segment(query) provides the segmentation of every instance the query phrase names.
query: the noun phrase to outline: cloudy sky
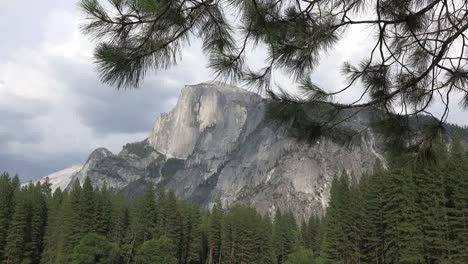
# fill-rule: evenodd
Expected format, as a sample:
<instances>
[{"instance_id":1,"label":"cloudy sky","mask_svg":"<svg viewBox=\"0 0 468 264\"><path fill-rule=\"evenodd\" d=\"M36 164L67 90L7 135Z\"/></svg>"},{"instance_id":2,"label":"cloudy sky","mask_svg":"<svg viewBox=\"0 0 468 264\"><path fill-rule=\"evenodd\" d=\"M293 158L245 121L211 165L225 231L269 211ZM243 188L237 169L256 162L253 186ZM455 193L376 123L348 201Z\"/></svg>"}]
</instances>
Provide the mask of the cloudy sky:
<instances>
[{"instance_id":1,"label":"cloudy sky","mask_svg":"<svg viewBox=\"0 0 468 264\"><path fill-rule=\"evenodd\" d=\"M204 69L204 59L198 48L194 47L194 51L187 51L180 66L157 74L149 74L142 88L138 90L118 91L99 82L91 62L92 43L79 32L80 17L75 0L28 0L12 1L0 0L0 32L2 37L0 47L0 169L18 173L24 179L40 177L71 165L83 163L91 151L98 147L105 147L117 153L125 143L144 139L148 134L154 120L158 113L169 110L175 104L180 89L185 84L198 83L208 79L208 73Z\"/></svg>"},{"instance_id":2,"label":"cloudy sky","mask_svg":"<svg viewBox=\"0 0 468 264\"><path fill-rule=\"evenodd\" d=\"M196 44L184 52L183 59L178 66L163 72L148 75L141 89L120 91L100 83L95 74L91 56L93 44L78 31L81 19L76 0L20 0L14 1L0 0L0 32L2 37L0 47L0 169L19 173L23 180L40 177L72 165L83 163L91 151L98 147L105 147L117 153L125 143L141 140L146 138L158 113L168 111L175 104L180 89L186 84L194 84L209 80L210 73L205 67L205 60ZM338 70L343 60L357 61L362 55L372 38L372 33L361 29L349 33L336 49L323 59L321 65L314 74L314 80L325 87L338 87L342 85ZM450 121L462 124L468 124L464 113L455 106ZM261 67L262 51L250 55L250 62ZM279 77L278 82L288 83L283 78Z\"/></svg>"}]
</instances>

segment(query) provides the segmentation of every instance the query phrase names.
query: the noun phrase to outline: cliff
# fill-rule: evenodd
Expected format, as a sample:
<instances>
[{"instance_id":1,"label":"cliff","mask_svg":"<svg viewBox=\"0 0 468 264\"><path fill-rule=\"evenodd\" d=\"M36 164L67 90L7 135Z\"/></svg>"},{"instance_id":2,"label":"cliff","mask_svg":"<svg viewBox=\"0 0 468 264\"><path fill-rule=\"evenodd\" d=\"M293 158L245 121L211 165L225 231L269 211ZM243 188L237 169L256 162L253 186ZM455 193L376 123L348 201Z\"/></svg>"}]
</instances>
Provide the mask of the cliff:
<instances>
[{"instance_id":1,"label":"cliff","mask_svg":"<svg viewBox=\"0 0 468 264\"><path fill-rule=\"evenodd\" d=\"M313 212L320 213L327 203L330 184L334 176L344 171L358 175L371 169L377 159L382 159L378 137L368 127L370 113L363 111L342 125L349 130L364 130L356 145L344 146L328 138L320 138L313 144L302 143L290 136L286 126L272 121L265 117L267 100L254 93L233 86L216 83L204 83L196 85L187 86L182 90L177 104L171 112L161 114L156 120L153 128L147 139L140 142L127 144L119 154L114 154L107 150L101 148L94 151L80 170L69 177L71 182L78 179L82 182L87 175L97 187L105 183L112 189L134 197L140 195L148 182L160 187L173 190L179 196L205 206L211 206L218 198L226 205L238 203L250 205L265 213L273 212L277 209L292 210L296 215L307 216Z\"/></svg>"}]
</instances>

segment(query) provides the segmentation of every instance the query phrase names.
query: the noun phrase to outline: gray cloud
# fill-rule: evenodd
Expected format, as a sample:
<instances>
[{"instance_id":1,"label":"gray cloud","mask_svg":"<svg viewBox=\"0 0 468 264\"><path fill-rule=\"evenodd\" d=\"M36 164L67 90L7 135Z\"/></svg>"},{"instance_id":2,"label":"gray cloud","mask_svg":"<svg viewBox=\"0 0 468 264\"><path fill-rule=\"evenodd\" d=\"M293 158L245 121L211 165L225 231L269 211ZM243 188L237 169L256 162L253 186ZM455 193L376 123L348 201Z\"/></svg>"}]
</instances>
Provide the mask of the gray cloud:
<instances>
[{"instance_id":1,"label":"gray cloud","mask_svg":"<svg viewBox=\"0 0 468 264\"><path fill-rule=\"evenodd\" d=\"M70 161L76 161L80 163L84 161L82 156L78 155L71 155L50 157L46 160L41 160L35 161L26 156L15 155L0 153L0 173L3 173L5 171L9 172L11 175L18 174L21 180L24 182L42 177L48 175L52 172L60 170L75 164Z\"/></svg>"},{"instance_id":2,"label":"gray cloud","mask_svg":"<svg viewBox=\"0 0 468 264\"><path fill-rule=\"evenodd\" d=\"M33 127L34 125L32 121L39 116L46 115L49 108L44 102L40 101L14 97L8 98L8 103L0 104L0 115L1 119L0 134L0 145L4 146L8 143L16 142L29 143L38 143L44 135Z\"/></svg>"},{"instance_id":3,"label":"gray cloud","mask_svg":"<svg viewBox=\"0 0 468 264\"><path fill-rule=\"evenodd\" d=\"M144 91L110 91L104 95L98 93L94 98L88 98L89 100L84 101L78 110L83 123L93 128L97 134L106 133L117 133L115 132L129 133L148 132L157 113L163 112L168 110L170 105L169 101L175 97L178 87L169 87L165 84L156 84L151 87L143 87ZM171 89L171 92L157 93L162 86L166 89ZM99 89L113 89L108 87L95 87Z\"/></svg>"},{"instance_id":4,"label":"gray cloud","mask_svg":"<svg viewBox=\"0 0 468 264\"><path fill-rule=\"evenodd\" d=\"M156 116L161 112L169 111L176 101L179 91L184 85L198 83L208 80L210 76L206 67L205 59L200 50L200 43L194 41L192 46L183 53L183 59L177 67L156 73L149 72L141 88L137 90L116 90L99 82L91 58L90 42L78 32L78 14L75 1L44 0L4 1L0 0L2 7L0 11L0 32L7 37L0 41L0 147L0 169L19 173L25 180L42 176L75 164L84 162L91 151L98 147L106 147L116 152L127 142L141 140L147 136ZM352 31L349 35L354 44L347 40L337 46L335 51L324 57L313 76L314 81L330 92L344 85L338 71L343 60L357 61L364 56L369 40ZM468 124L467 114L454 105L451 114L451 121ZM261 67L263 58L260 51L249 55L249 63ZM346 99L354 98L359 92L358 88L345 95ZM11 27L11 21L15 21L15 26ZM281 76L287 83L288 78Z\"/></svg>"},{"instance_id":5,"label":"gray cloud","mask_svg":"<svg viewBox=\"0 0 468 264\"><path fill-rule=\"evenodd\" d=\"M42 135L36 131L28 131L30 127L25 118L24 120L22 115L18 115L13 113L6 113L0 112L0 116L2 117L2 129L0 129L0 145L5 146L10 143L13 142L32 143L36 143L40 141Z\"/></svg>"},{"instance_id":6,"label":"gray cloud","mask_svg":"<svg viewBox=\"0 0 468 264\"><path fill-rule=\"evenodd\" d=\"M34 47L44 39L42 27L47 26L42 24L44 17L48 14L51 9L65 9L72 10L77 8L76 1L61 1L49 0L37 1L33 0L11 1L0 1L1 6L0 13L0 32L2 32L2 39L0 42L0 61L7 59L12 52L19 49Z\"/></svg>"},{"instance_id":7,"label":"gray cloud","mask_svg":"<svg viewBox=\"0 0 468 264\"><path fill-rule=\"evenodd\" d=\"M176 69L165 74L151 75L146 79L141 87L135 90L117 90L99 82L95 73L92 69L91 65L81 65L60 61L53 64L53 68L57 70L56 75L62 76L62 81L68 84L71 93L70 100L75 100L79 98L76 109L77 113L83 124L93 129L97 135L112 133L136 133L149 132L153 122L157 114L168 110L172 106L172 102L176 100L178 92L183 85L191 81L189 78L185 79L178 76L191 76L181 70Z\"/></svg>"},{"instance_id":8,"label":"gray cloud","mask_svg":"<svg viewBox=\"0 0 468 264\"><path fill-rule=\"evenodd\" d=\"M92 51L90 42L78 32L79 15L74 2L47 0L41 2L26 0L27 3L10 1L4 5L0 11L0 31L10 36L7 41L0 42L0 147L0 169L19 173L23 179L37 178L72 165L84 162L91 151L98 147L106 147L117 153L125 143L144 139L148 134L156 116L161 112L169 111L171 107L175 103L180 89L186 84L196 83L206 80L208 75L204 69L204 60L197 43L193 46L198 52L188 50L179 66L157 74L150 73L139 90L119 91L100 83L94 70L91 57ZM13 28L8 24L12 14L20 16L15 19L22 21ZM40 18L36 17L37 12L41 12Z\"/></svg>"}]
</instances>

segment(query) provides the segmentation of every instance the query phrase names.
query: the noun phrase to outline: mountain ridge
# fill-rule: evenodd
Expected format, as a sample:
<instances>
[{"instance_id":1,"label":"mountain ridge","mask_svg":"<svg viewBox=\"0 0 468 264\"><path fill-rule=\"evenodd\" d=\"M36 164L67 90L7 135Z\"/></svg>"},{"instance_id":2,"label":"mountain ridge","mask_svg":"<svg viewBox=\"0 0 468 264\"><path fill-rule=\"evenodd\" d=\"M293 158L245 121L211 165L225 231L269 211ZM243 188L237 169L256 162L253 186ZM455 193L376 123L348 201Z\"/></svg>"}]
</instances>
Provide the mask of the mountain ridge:
<instances>
[{"instance_id":1,"label":"mountain ridge","mask_svg":"<svg viewBox=\"0 0 468 264\"><path fill-rule=\"evenodd\" d=\"M345 171L359 175L370 170L376 160L384 158L379 137L370 129L361 137L358 146L344 147L330 139L322 137L310 145L298 141L290 135L286 126L270 121L265 117L267 100L256 94L237 87L213 82L190 85L182 89L177 103L173 110L159 115L147 139L142 141L125 145L118 155L102 148L95 149L79 172L71 176L70 183L77 179L81 181L88 175L95 186L101 186L105 184L110 188L130 196L139 196L148 182L162 188L174 190L178 196L208 207L219 199L225 205L240 203L253 206L263 213L274 213L277 209L293 211L297 215L307 216L314 212L320 214L327 203L330 184L335 175ZM364 129L368 120L368 114L364 113L349 121L353 129Z\"/></svg>"}]
</instances>

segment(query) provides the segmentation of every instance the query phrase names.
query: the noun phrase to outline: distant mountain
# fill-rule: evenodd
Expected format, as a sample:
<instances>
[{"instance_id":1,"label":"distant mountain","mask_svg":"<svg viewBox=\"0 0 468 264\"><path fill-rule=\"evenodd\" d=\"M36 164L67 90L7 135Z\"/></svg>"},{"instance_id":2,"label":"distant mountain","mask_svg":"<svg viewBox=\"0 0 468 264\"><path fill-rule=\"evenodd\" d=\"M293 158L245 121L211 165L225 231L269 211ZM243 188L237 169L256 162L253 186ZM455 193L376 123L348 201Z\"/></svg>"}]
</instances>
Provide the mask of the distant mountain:
<instances>
[{"instance_id":1,"label":"distant mountain","mask_svg":"<svg viewBox=\"0 0 468 264\"><path fill-rule=\"evenodd\" d=\"M371 169L377 159L383 160L382 144L379 135L373 132L369 127L371 112L363 111L341 125L351 131L364 131L353 146L344 146L328 138L321 138L313 144L299 142L289 134L286 126L271 121L265 117L267 101L258 95L234 86L211 82L188 86L182 89L178 102L171 112L162 114L156 119L153 129L147 139L140 142L127 144L119 154L114 154L104 148L100 148L91 153L87 161L79 170L75 167L48 176L54 187L63 187L77 179L81 181L88 175L96 186L101 186L105 183L111 188L130 196L140 196L148 182L160 187L174 190L178 196L208 207L219 199L226 205L237 203L250 205L265 213L271 212L277 209L291 210L297 215L307 216L313 212L321 212L327 203L331 181L335 175L344 171L358 175Z\"/></svg>"},{"instance_id":2,"label":"distant mountain","mask_svg":"<svg viewBox=\"0 0 468 264\"><path fill-rule=\"evenodd\" d=\"M36 181L31 182L35 183L39 181L42 183L49 182L51 185L51 190L55 190L59 188L63 190L67 188L75 174L80 171L83 167L82 165L75 165L60 171L54 173L44 177ZM27 184L29 183L24 183Z\"/></svg>"}]
</instances>

